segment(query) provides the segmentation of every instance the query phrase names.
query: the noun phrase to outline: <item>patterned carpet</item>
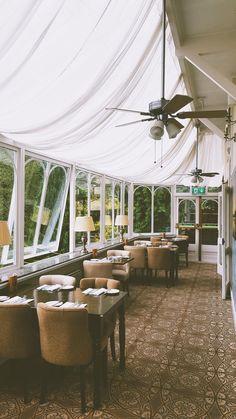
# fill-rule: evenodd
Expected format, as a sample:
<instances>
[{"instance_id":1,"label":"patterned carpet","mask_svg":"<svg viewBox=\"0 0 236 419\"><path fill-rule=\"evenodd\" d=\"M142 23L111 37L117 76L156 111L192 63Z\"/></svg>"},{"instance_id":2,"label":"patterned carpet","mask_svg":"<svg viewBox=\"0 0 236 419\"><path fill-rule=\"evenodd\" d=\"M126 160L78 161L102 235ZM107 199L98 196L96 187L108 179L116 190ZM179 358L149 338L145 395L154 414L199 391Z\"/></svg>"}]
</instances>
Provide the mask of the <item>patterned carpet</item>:
<instances>
[{"instance_id":1,"label":"patterned carpet","mask_svg":"<svg viewBox=\"0 0 236 419\"><path fill-rule=\"evenodd\" d=\"M126 314L126 370L121 373L117 362L113 362L109 353L109 366L108 389L100 411L92 411L92 370L88 370L87 403L87 412L82 416L80 412L79 389L77 370L67 371L64 376L54 375L51 383L47 403L40 405L38 400L39 384L37 374L32 370L31 402L24 406L17 379L17 372L11 363L1 367L0 402L0 418L19 418L23 419L42 418L62 418L141 419L177 419L197 418L201 419L236 418L236 343L231 310L231 301L221 301L221 280L217 274L215 265L207 264L191 263L188 269L180 268L179 280L175 287L166 288L164 278L159 278L146 285L141 278L131 282L129 299ZM13 373L15 376L14 389L12 383ZM6 379L11 374L11 380Z\"/></svg>"}]
</instances>

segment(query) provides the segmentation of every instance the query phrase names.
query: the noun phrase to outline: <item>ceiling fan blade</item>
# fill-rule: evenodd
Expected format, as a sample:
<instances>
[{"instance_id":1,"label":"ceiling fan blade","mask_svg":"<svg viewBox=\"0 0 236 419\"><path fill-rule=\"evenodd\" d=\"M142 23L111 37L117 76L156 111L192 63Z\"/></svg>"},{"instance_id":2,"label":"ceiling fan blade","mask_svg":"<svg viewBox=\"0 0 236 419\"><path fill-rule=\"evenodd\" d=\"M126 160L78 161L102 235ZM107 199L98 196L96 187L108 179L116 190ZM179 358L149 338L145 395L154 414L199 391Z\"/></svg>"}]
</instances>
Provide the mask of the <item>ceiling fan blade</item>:
<instances>
[{"instance_id":1,"label":"ceiling fan blade","mask_svg":"<svg viewBox=\"0 0 236 419\"><path fill-rule=\"evenodd\" d=\"M115 127L118 127L130 125L142 122L154 120L157 118L145 118L147 119L142 119L135 121L130 122L116 125Z\"/></svg>"},{"instance_id":2,"label":"ceiling fan blade","mask_svg":"<svg viewBox=\"0 0 236 419\"><path fill-rule=\"evenodd\" d=\"M177 114L173 116L181 119L190 118L223 118L227 116L227 111L225 110L211 110L207 111L207 110L205 111L190 111L177 113Z\"/></svg>"},{"instance_id":3,"label":"ceiling fan blade","mask_svg":"<svg viewBox=\"0 0 236 419\"><path fill-rule=\"evenodd\" d=\"M210 177L214 177L215 175L219 175L219 173L217 172L207 172L205 173L201 173L202 176Z\"/></svg>"},{"instance_id":4,"label":"ceiling fan blade","mask_svg":"<svg viewBox=\"0 0 236 419\"><path fill-rule=\"evenodd\" d=\"M115 110L128 112L137 113L141 115L150 116L152 115L148 112L145 112L133 110L128 109L118 108L108 107L110 108L105 108L105 110Z\"/></svg>"},{"instance_id":5,"label":"ceiling fan blade","mask_svg":"<svg viewBox=\"0 0 236 419\"><path fill-rule=\"evenodd\" d=\"M194 100L190 97L186 95L184 95L176 94L163 108L164 113L172 114L176 112L183 107L189 103L193 101Z\"/></svg>"}]
</instances>

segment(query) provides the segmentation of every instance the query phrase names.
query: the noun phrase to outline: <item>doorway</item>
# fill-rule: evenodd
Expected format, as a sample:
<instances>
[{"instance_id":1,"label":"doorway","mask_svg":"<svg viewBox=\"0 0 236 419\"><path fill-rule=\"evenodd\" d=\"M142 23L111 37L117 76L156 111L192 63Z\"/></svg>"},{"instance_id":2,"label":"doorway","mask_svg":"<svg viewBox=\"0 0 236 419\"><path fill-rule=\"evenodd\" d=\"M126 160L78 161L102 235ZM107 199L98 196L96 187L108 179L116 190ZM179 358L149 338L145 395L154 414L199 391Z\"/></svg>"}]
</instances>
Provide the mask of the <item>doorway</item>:
<instances>
[{"instance_id":1,"label":"doorway","mask_svg":"<svg viewBox=\"0 0 236 419\"><path fill-rule=\"evenodd\" d=\"M177 228L178 234L187 234L189 237L189 249L193 256L194 260L203 261L216 262L217 260L218 221L218 198L209 196L200 196L196 197L191 197L177 198Z\"/></svg>"}]
</instances>

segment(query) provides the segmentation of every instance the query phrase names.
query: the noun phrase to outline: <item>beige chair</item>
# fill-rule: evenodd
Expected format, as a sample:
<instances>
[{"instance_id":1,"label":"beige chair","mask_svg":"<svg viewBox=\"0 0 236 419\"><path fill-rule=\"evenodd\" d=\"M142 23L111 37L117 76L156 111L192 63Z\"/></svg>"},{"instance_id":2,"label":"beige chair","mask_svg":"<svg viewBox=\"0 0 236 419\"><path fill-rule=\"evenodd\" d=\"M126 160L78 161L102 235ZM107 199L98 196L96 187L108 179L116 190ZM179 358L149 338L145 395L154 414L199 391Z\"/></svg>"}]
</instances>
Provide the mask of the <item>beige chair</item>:
<instances>
[{"instance_id":1,"label":"beige chair","mask_svg":"<svg viewBox=\"0 0 236 419\"><path fill-rule=\"evenodd\" d=\"M81 290L85 290L88 288L97 288L116 289L120 289L120 281L114 280L116 279L98 278L82 278L80 281L80 288ZM115 339L114 332L116 324L116 313L113 313L115 314L110 317L112 318L107 319L105 323L105 335L109 337L110 339L110 343L112 358L114 360L116 360L115 345Z\"/></svg>"},{"instance_id":2,"label":"beige chair","mask_svg":"<svg viewBox=\"0 0 236 419\"><path fill-rule=\"evenodd\" d=\"M86 408L85 387L85 381L84 370L93 360L93 345L88 326L88 313L86 309L66 308L60 308L49 306L44 303L38 303L37 310L39 324L40 338L41 354L44 364L42 377L41 398L41 403L45 403L46 387L46 363L67 367L79 367L80 371L81 410L84 412ZM107 338L104 337L101 347L104 355L106 356Z\"/></svg>"},{"instance_id":3,"label":"beige chair","mask_svg":"<svg viewBox=\"0 0 236 419\"><path fill-rule=\"evenodd\" d=\"M150 240L153 247L154 246L160 246L162 242L162 240L161 242L162 236L151 236Z\"/></svg>"},{"instance_id":4,"label":"beige chair","mask_svg":"<svg viewBox=\"0 0 236 419\"><path fill-rule=\"evenodd\" d=\"M28 385L30 370L30 362L35 358L40 356L40 349L38 325L36 311L26 304L0 304L0 323L1 327L0 338L0 358L15 359L21 363L22 370L21 374L24 388L24 403L28 402Z\"/></svg>"},{"instance_id":5,"label":"beige chair","mask_svg":"<svg viewBox=\"0 0 236 419\"><path fill-rule=\"evenodd\" d=\"M120 281L124 290L128 290L127 291L129 295L129 288L130 268L130 262L127 263L122 265L118 264L112 263L112 275L116 280ZM129 251L123 250L108 250L107 253L107 257L114 256L120 256L131 257L131 253Z\"/></svg>"},{"instance_id":6,"label":"beige chair","mask_svg":"<svg viewBox=\"0 0 236 419\"><path fill-rule=\"evenodd\" d=\"M133 270L135 275L136 275L137 271L141 271L145 276L145 272L147 267L147 252L145 247L140 246L132 246L126 245L128 246L124 246L124 250L129 251L133 259L130 263L130 267L132 273Z\"/></svg>"},{"instance_id":7,"label":"beige chair","mask_svg":"<svg viewBox=\"0 0 236 419\"><path fill-rule=\"evenodd\" d=\"M172 264L171 252L169 248L155 247L150 247L152 248L147 248L148 262L148 268L150 272L151 270L151 274L152 276L154 271L156 276L157 271L163 270L165 271L166 283L168 288L169 286L169 281L173 267Z\"/></svg>"},{"instance_id":8,"label":"beige chair","mask_svg":"<svg viewBox=\"0 0 236 419\"><path fill-rule=\"evenodd\" d=\"M178 235L177 238L183 240L177 240L174 242L178 247L178 254L179 256L183 255L185 258L186 267L188 267L188 254L189 240L189 236L185 235Z\"/></svg>"},{"instance_id":9,"label":"beige chair","mask_svg":"<svg viewBox=\"0 0 236 419\"><path fill-rule=\"evenodd\" d=\"M84 277L87 278L93 277L98 278L113 278L112 271L112 264L109 262L94 262L90 260L85 260L84 259L83 264Z\"/></svg>"},{"instance_id":10,"label":"beige chair","mask_svg":"<svg viewBox=\"0 0 236 419\"><path fill-rule=\"evenodd\" d=\"M65 286L63 285L71 285L75 286L76 284L76 278L66 275L52 274L54 275L44 275L40 276L39 281L39 285L43 285L45 284L49 285L58 284Z\"/></svg>"}]
</instances>

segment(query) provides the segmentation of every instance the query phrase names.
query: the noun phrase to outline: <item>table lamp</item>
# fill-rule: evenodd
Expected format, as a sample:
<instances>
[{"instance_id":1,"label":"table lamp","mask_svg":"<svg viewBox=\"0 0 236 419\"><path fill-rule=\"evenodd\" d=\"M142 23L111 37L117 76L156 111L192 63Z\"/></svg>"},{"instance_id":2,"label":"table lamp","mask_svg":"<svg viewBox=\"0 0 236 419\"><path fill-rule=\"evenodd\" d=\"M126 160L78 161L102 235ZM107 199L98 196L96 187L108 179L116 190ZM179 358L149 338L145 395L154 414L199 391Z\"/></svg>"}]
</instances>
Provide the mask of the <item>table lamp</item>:
<instances>
[{"instance_id":1,"label":"table lamp","mask_svg":"<svg viewBox=\"0 0 236 419\"><path fill-rule=\"evenodd\" d=\"M11 244L11 238L9 229L7 221L0 221L0 246L9 245Z\"/></svg>"},{"instance_id":2,"label":"table lamp","mask_svg":"<svg viewBox=\"0 0 236 419\"><path fill-rule=\"evenodd\" d=\"M119 215L117 215L115 221L115 225L120 227L120 242L123 242L124 238L124 226L128 226L128 216L123 214Z\"/></svg>"},{"instance_id":3,"label":"table lamp","mask_svg":"<svg viewBox=\"0 0 236 419\"><path fill-rule=\"evenodd\" d=\"M81 240L83 244L83 248L82 253L88 253L88 251L86 247L87 239L87 235L86 233L91 231L95 231L95 228L92 216L79 216L77 217L76 218L74 227L74 231L81 232L83 233L81 239Z\"/></svg>"}]
</instances>

